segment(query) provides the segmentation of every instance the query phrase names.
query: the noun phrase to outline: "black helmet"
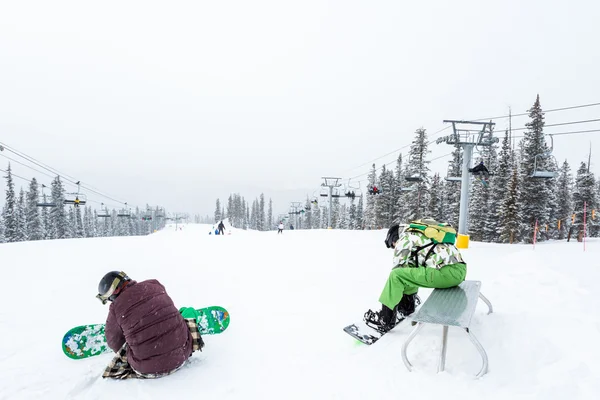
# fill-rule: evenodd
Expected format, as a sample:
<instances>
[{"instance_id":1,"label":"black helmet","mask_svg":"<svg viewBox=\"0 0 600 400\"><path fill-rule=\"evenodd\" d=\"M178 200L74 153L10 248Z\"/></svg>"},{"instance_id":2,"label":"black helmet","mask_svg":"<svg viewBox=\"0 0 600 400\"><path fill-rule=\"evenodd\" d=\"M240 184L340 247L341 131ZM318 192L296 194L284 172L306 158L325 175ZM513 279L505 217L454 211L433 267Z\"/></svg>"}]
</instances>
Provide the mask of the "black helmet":
<instances>
[{"instance_id":1,"label":"black helmet","mask_svg":"<svg viewBox=\"0 0 600 400\"><path fill-rule=\"evenodd\" d=\"M399 238L399 226L400 225L396 224L389 228L385 241L386 246L388 249L393 247L393 243L397 241Z\"/></svg>"},{"instance_id":2,"label":"black helmet","mask_svg":"<svg viewBox=\"0 0 600 400\"><path fill-rule=\"evenodd\" d=\"M119 294L125 283L131 281L125 272L111 271L104 276L101 280L98 286L98 295L96 296L104 305L108 301L114 301Z\"/></svg>"}]
</instances>

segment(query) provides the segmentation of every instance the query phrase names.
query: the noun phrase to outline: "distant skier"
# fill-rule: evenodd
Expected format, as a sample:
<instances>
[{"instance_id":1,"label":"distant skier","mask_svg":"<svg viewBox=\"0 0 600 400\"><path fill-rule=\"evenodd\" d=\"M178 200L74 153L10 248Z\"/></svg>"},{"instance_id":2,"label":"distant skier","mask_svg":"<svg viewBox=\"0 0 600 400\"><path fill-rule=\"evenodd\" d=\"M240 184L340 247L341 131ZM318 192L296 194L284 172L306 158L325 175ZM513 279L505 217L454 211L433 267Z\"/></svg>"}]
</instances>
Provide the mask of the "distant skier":
<instances>
[{"instance_id":1,"label":"distant skier","mask_svg":"<svg viewBox=\"0 0 600 400\"><path fill-rule=\"evenodd\" d=\"M108 346L117 353L105 370L102 377L119 379L136 378L157 378L171 374L181 368L194 351L201 350L204 346L196 321L197 313L193 308L183 308L178 311L162 284L155 279L138 282L132 280L123 272L112 271L106 274L99 283L97 298L104 304L111 302L105 327L105 334Z\"/></svg>"},{"instance_id":2,"label":"distant skier","mask_svg":"<svg viewBox=\"0 0 600 400\"><path fill-rule=\"evenodd\" d=\"M384 333L395 327L397 313L405 317L413 313L416 307L416 295L419 287L432 288L447 288L456 286L465 280L466 272L466 265L458 249L451 243L442 243L439 236L446 238L445 230L456 233L448 224L441 224L432 220L420 220L412 222L408 229L399 234L399 225L393 225L388 231L385 241L386 247L394 249L393 268L379 298L382 305L381 311L368 310L364 316L366 324ZM432 233L436 237L437 243L431 240Z\"/></svg>"},{"instance_id":3,"label":"distant skier","mask_svg":"<svg viewBox=\"0 0 600 400\"><path fill-rule=\"evenodd\" d=\"M278 234L283 233L284 226L283 222L280 222L280 223L278 227Z\"/></svg>"},{"instance_id":4,"label":"distant skier","mask_svg":"<svg viewBox=\"0 0 600 400\"><path fill-rule=\"evenodd\" d=\"M223 221L221 221L218 226L218 234L220 235L224 235L225 228L225 224L224 226Z\"/></svg>"}]
</instances>

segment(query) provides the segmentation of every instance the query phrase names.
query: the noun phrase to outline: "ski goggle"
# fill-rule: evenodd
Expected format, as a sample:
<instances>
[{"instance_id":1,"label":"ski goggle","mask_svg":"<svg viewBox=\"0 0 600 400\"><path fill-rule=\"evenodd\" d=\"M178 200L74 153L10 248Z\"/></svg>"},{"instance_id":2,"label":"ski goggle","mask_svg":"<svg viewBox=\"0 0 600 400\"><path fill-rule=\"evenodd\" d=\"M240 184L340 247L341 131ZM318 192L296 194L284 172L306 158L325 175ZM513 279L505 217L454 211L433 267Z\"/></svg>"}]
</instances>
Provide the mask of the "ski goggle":
<instances>
[{"instance_id":1,"label":"ski goggle","mask_svg":"<svg viewBox=\"0 0 600 400\"><path fill-rule=\"evenodd\" d=\"M128 278L125 272L121 271L118 276L114 278L109 288L105 294L99 294L96 296L104 305L109 301L114 301L117 295L119 294L120 290L118 290L120 284L124 280Z\"/></svg>"}]
</instances>

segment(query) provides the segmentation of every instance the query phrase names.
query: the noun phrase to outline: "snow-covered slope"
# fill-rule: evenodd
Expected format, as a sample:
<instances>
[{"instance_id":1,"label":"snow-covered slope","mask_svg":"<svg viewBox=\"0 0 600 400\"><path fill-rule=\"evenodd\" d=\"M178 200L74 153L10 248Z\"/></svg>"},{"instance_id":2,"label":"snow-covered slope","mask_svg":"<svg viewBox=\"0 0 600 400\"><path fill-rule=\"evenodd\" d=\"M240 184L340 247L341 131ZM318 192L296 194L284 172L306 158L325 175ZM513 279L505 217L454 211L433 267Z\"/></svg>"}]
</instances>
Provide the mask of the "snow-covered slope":
<instances>
[{"instance_id":1,"label":"snow-covered slope","mask_svg":"<svg viewBox=\"0 0 600 400\"><path fill-rule=\"evenodd\" d=\"M146 237L81 239L8 244L0 245L1 280L0 327L0 399L117 399L158 399L195 397L205 399L450 399L595 399L600 397L600 299L595 289L600 281L600 242L591 239L584 254L581 243L544 243L533 246L472 243L463 255L468 263L468 278L483 281L482 292L493 302L495 313L487 316L485 304L479 305L471 327L489 354L490 372L480 380L473 378L482 362L465 334L451 327L445 373L435 374L442 327L426 326L408 350L416 371L408 373L400 358L401 347L410 330L410 324L402 324L371 347L360 344L342 331L343 325L360 320L367 308L378 307L377 300L390 269L391 252L384 247L385 231L286 231L282 234L235 230L228 236L208 235L209 225L186 225L178 232L173 227ZM231 313L231 325L223 335L205 337L205 351L194 354L187 366L169 377L148 381L112 381L99 378L111 355L75 361L64 356L59 345L64 332L75 325L104 322L108 308L95 299L98 280L109 270L124 270L135 280L160 279L178 306L224 305ZM422 299L430 292L422 289Z\"/></svg>"}]
</instances>

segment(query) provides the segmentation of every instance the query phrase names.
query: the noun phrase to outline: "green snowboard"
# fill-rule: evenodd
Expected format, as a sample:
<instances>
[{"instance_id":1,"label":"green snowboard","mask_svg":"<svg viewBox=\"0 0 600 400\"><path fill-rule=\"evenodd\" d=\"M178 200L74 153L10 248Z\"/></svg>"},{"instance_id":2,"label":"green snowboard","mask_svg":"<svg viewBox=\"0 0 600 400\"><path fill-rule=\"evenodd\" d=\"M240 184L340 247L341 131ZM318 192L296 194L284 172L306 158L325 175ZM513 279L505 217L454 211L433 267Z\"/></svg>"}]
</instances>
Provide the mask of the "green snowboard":
<instances>
[{"instance_id":1,"label":"green snowboard","mask_svg":"<svg viewBox=\"0 0 600 400\"><path fill-rule=\"evenodd\" d=\"M62 351L69 357L73 359L82 359L113 351L106 344L105 329L105 324L96 324L94 325L84 325L73 328L66 333L62 340ZM185 318L191 318L196 317L197 322L201 335L210 335L222 333L229 325L230 321L230 317L228 312L225 308L217 306L213 306L199 309L183 308L179 310Z\"/></svg>"}]
</instances>

